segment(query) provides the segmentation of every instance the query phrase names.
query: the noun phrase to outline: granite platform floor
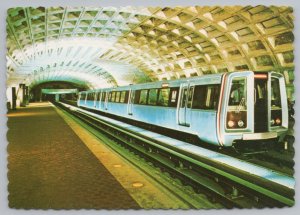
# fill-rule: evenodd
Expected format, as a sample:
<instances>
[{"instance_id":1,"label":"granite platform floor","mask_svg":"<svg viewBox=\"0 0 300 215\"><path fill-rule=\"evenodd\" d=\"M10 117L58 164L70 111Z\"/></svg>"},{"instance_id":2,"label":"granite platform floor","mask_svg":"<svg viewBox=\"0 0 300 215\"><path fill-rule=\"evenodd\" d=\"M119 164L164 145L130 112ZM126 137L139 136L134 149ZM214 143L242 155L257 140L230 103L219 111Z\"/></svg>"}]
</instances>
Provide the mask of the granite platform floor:
<instances>
[{"instance_id":1,"label":"granite platform floor","mask_svg":"<svg viewBox=\"0 0 300 215\"><path fill-rule=\"evenodd\" d=\"M8 126L9 130L7 136L9 142L8 149L8 178L9 206L13 208L36 209L77 209L81 208L88 209L94 208L99 209L136 209L141 208L136 202L107 170L82 142L74 132L58 114L50 103L35 103L28 106L8 113Z\"/></svg>"}]
</instances>

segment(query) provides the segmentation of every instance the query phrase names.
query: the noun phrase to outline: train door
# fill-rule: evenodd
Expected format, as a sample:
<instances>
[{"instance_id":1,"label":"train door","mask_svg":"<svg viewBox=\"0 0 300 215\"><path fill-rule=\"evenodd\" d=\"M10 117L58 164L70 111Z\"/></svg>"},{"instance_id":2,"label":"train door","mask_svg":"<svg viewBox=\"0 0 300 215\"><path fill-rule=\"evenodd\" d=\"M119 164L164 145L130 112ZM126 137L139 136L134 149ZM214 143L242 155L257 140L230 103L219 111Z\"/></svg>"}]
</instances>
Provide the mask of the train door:
<instances>
[{"instance_id":1,"label":"train door","mask_svg":"<svg viewBox=\"0 0 300 215\"><path fill-rule=\"evenodd\" d=\"M194 87L195 86L190 86L190 84L188 83L182 83L180 87L180 95L177 109L178 113L178 124L184 126L190 126L190 122L192 102Z\"/></svg>"},{"instance_id":2,"label":"train door","mask_svg":"<svg viewBox=\"0 0 300 215\"><path fill-rule=\"evenodd\" d=\"M268 74L266 73L256 73L254 76L254 132L260 133L262 132L266 132L269 130L268 109Z\"/></svg>"},{"instance_id":3,"label":"train door","mask_svg":"<svg viewBox=\"0 0 300 215\"><path fill-rule=\"evenodd\" d=\"M129 93L128 102L127 111L128 115L132 115L133 114L132 109L133 109L134 97L135 91L131 89L130 89Z\"/></svg>"}]
</instances>

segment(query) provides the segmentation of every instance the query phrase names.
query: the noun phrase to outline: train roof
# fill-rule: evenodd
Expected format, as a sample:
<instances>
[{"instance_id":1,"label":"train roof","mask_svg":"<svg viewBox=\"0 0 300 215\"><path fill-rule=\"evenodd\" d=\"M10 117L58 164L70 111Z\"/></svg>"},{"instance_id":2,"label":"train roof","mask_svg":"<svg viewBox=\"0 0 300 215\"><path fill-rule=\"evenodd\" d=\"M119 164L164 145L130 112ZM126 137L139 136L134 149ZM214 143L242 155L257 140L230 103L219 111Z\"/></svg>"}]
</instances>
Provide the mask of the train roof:
<instances>
[{"instance_id":1,"label":"train roof","mask_svg":"<svg viewBox=\"0 0 300 215\"><path fill-rule=\"evenodd\" d=\"M109 91L111 90L113 91L134 89L133 90L145 89L158 88L162 88L163 85L168 85L164 87L178 87L183 83L187 82L193 85L203 85L216 84L220 84L221 82L222 77L224 73L219 73L215 74L212 74L206 75L187 78L178 79L174 80L165 80L161 81L144 83L132 85L116 87L98 89L83 91L81 92L97 92L101 90ZM232 73L236 73L234 72L229 72ZM240 73L244 73L242 72L237 72ZM279 75L281 74L275 73Z\"/></svg>"},{"instance_id":2,"label":"train roof","mask_svg":"<svg viewBox=\"0 0 300 215\"><path fill-rule=\"evenodd\" d=\"M132 89L136 90L141 89L158 88L162 88L162 85L167 85L167 87L178 87L183 83L188 82L191 84L197 84L201 85L208 84L220 84L222 76L225 73L220 73L216 74L212 74L201 76L172 80L165 80L161 81L144 83L132 85L116 87L98 89L83 91L81 92L96 92L100 90L106 90L104 91L115 90L127 90Z\"/></svg>"}]
</instances>

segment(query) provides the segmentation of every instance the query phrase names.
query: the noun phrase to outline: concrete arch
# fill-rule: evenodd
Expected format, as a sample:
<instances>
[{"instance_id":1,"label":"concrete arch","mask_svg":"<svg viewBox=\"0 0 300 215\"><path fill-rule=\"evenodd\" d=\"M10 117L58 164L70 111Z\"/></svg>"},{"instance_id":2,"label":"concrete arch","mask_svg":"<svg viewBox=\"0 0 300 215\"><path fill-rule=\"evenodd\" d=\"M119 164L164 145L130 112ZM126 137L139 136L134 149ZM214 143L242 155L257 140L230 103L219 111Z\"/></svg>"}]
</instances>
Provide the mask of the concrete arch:
<instances>
[{"instance_id":1,"label":"concrete arch","mask_svg":"<svg viewBox=\"0 0 300 215\"><path fill-rule=\"evenodd\" d=\"M293 56L293 9L289 7L265 6L260 5L254 6L202 7L198 6L169 8L151 7L87 7L15 8L9 9L7 20L7 52L8 86L25 82L29 85L36 84L42 81L55 80L60 76L73 81L75 73L83 76L82 81L92 80L86 83L91 87L98 87L104 83L108 86L123 85L140 82L196 76L213 73L249 70L285 72L294 70ZM48 71L47 76L42 74L41 68ZM288 80L294 80L290 76Z\"/></svg>"}]
</instances>

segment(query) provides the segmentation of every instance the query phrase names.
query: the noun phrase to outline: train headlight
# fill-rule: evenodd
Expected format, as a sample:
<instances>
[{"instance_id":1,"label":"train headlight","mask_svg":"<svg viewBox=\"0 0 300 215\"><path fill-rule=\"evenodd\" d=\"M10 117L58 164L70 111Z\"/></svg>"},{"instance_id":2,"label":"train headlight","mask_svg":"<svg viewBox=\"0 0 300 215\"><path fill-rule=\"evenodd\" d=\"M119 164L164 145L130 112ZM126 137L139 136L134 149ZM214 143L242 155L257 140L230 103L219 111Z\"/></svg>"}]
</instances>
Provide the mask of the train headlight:
<instances>
[{"instance_id":1,"label":"train headlight","mask_svg":"<svg viewBox=\"0 0 300 215\"><path fill-rule=\"evenodd\" d=\"M228 125L231 129L235 124L234 121L230 120L228 121Z\"/></svg>"},{"instance_id":2,"label":"train headlight","mask_svg":"<svg viewBox=\"0 0 300 215\"><path fill-rule=\"evenodd\" d=\"M275 124L275 120L273 119L270 121L272 126L273 125Z\"/></svg>"},{"instance_id":3,"label":"train headlight","mask_svg":"<svg viewBox=\"0 0 300 215\"><path fill-rule=\"evenodd\" d=\"M281 122L280 118L277 118L275 121L275 122L278 126Z\"/></svg>"},{"instance_id":4,"label":"train headlight","mask_svg":"<svg viewBox=\"0 0 300 215\"><path fill-rule=\"evenodd\" d=\"M238 121L238 126L241 127L245 126L244 125L244 122L241 120Z\"/></svg>"}]
</instances>

